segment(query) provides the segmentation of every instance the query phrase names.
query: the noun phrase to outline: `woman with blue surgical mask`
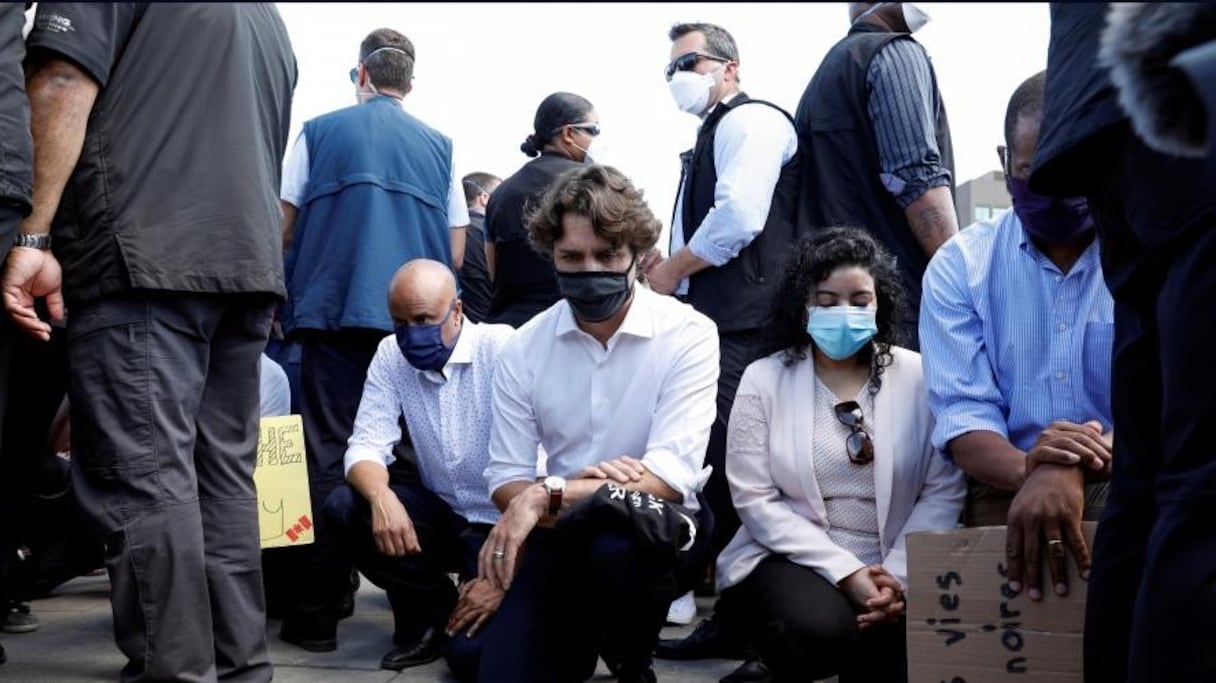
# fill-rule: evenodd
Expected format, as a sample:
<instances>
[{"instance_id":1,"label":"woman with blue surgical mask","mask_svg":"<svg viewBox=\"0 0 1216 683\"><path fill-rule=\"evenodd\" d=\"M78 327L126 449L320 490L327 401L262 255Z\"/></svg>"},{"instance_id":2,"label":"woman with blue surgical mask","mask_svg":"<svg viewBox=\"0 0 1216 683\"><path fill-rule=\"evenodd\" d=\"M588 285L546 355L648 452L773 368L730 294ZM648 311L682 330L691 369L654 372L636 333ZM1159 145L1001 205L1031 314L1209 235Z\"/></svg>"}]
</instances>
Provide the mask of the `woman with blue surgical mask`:
<instances>
[{"instance_id":1,"label":"woman with blue surgical mask","mask_svg":"<svg viewBox=\"0 0 1216 683\"><path fill-rule=\"evenodd\" d=\"M912 531L953 529L962 510L966 487L961 472L931 447L932 426L919 354L897 346L902 291L892 260L867 232L853 228L827 229L795 246L774 306L771 330L776 353L750 364L740 383L728 425L726 471L742 526L718 558L719 609L738 616L741 632L755 635L751 645L773 681L817 680L838 675L840 681L906 681L904 594L907 583L905 536Z\"/></svg>"}]
</instances>

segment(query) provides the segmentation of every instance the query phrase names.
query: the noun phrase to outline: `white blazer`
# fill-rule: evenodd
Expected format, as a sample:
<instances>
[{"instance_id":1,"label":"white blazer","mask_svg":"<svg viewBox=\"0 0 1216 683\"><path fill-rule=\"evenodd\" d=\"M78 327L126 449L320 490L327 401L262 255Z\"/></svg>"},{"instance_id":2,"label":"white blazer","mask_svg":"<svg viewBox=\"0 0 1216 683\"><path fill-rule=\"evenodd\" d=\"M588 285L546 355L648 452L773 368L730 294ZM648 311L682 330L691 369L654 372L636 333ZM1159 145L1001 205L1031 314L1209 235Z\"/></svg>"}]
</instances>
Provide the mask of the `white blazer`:
<instances>
[{"instance_id":1,"label":"white blazer","mask_svg":"<svg viewBox=\"0 0 1216 683\"><path fill-rule=\"evenodd\" d=\"M778 353L754 362L744 371L735 400L738 408L741 396L758 396L767 424L767 443L753 444L729 435L725 470L742 526L717 560L717 581L719 590L740 583L770 552L782 555L798 565L809 567L834 584L866 565L829 539L825 505L815 475L812 457L814 390L813 360L809 353L806 359L786 367ZM928 405L920 354L892 346L893 363L884 369L881 388L875 397L873 423L875 432L873 469L883 566L907 586L905 537L908 532L956 528L966 492L964 474L931 446L933 420ZM729 430L736 430L734 412Z\"/></svg>"}]
</instances>

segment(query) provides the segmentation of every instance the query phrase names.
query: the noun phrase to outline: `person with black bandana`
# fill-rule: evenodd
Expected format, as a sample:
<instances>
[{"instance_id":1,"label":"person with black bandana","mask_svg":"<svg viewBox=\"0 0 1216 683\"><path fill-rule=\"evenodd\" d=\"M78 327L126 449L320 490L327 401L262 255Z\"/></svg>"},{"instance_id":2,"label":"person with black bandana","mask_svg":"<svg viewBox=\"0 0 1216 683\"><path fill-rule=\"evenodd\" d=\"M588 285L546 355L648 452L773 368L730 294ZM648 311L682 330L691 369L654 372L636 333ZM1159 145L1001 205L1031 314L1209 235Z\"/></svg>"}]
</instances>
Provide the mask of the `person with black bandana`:
<instances>
[{"instance_id":1,"label":"person with black bandana","mask_svg":"<svg viewBox=\"0 0 1216 683\"><path fill-rule=\"evenodd\" d=\"M493 502L504 512L480 551L479 574L508 591L486 634L479 680L565 683L590 677L601 653L619 681L655 681L650 657L671 600L691 586L707 558L712 521L697 496L708 475L702 463L715 413L719 355L715 325L692 307L637 285L638 262L657 242L661 226L631 182L613 168L595 165L562 175L528 221L532 244L552 257L562 299L521 327L502 349L495 378L487 479ZM606 491L637 501L641 512L683 508L694 532L673 548L636 527L580 523L590 509L612 507ZM538 478L537 446L544 448L546 478Z\"/></svg>"}]
</instances>

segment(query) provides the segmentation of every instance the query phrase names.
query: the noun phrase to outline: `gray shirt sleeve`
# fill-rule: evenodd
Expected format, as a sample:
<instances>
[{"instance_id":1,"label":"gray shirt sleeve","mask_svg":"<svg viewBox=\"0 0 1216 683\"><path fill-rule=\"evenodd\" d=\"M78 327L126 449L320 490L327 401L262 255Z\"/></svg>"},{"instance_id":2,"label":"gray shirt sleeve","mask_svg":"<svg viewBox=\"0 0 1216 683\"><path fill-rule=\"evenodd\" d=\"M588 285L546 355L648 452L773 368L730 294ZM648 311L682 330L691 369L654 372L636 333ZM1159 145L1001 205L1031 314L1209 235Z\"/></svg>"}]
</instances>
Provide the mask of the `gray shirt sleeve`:
<instances>
[{"instance_id":1,"label":"gray shirt sleeve","mask_svg":"<svg viewBox=\"0 0 1216 683\"><path fill-rule=\"evenodd\" d=\"M869 113L877 141L883 185L895 198L904 209L931 188L950 184L950 171L944 166L935 136L936 106L933 70L922 46L912 40L898 39L890 42L874 57L867 71L867 82L870 88Z\"/></svg>"},{"instance_id":2,"label":"gray shirt sleeve","mask_svg":"<svg viewBox=\"0 0 1216 683\"><path fill-rule=\"evenodd\" d=\"M22 215L28 214L31 205L33 177L32 164L32 145L28 104L25 89L25 78L21 66L25 53L25 45L22 34L25 17L22 3L4 3L0 8L0 163L0 202L16 207ZM7 253L13 225L0 225L0 253Z\"/></svg>"}]
</instances>

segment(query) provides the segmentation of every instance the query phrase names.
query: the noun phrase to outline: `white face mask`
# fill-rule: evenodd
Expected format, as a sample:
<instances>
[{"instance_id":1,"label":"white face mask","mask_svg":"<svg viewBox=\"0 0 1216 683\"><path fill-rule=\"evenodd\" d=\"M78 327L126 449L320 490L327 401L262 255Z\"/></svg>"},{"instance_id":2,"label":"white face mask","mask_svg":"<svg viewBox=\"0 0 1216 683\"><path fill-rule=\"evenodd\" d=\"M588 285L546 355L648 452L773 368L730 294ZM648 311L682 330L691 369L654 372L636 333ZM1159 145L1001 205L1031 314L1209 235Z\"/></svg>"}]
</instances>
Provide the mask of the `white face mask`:
<instances>
[{"instance_id":1,"label":"white face mask","mask_svg":"<svg viewBox=\"0 0 1216 683\"><path fill-rule=\"evenodd\" d=\"M678 108L682 111L699 117L708 107L711 92L716 82L714 72L702 74L692 71L679 71L672 74L671 80L667 83Z\"/></svg>"},{"instance_id":2,"label":"white face mask","mask_svg":"<svg viewBox=\"0 0 1216 683\"><path fill-rule=\"evenodd\" d=\"M902 6L903 17L911 33L915 33L925 26L931 19L930 15L915 4L904 2Z\"/></svg>"},{"instance_id":3,"label":"white face mask","mask_svg":"<svg viewBox=\"0 0 1216 683\"><path fill-rule=\"evenodd\" d=\"M606 160L609 156L609 148L607 144L602 141L602 132L601 135L592 138L587 148L584 148L574 145L584 152L584 157L583 164L588 165L597 164L602 165L606 165Z\"/></svg>"},{"instance_id":4,"label":"white face mask","mask_svg":"<svg viewBox=\"0 0 1216 683\"><path fill-rule=\"evenodd\" d=\"M611 157L610 146L603 140L602 135L593 138L586 151L584 163L589 165L594 164L605 165Z\"/></svg>"},{"instance_id":5,"label":"white face mask","mask_svg":"<svg viewBox=\"0 0 1216 683\"><path fill-rule=\"evenodd\" d=\"M931 19L930 15L913 3L903 2L901 5L902 14L905 22L909 28L909 32L914 33L924 27ZM876 3L857 17L853 22L854 25L889 3L884 2L882 3Z\"/></svg>"}]
</instances>

